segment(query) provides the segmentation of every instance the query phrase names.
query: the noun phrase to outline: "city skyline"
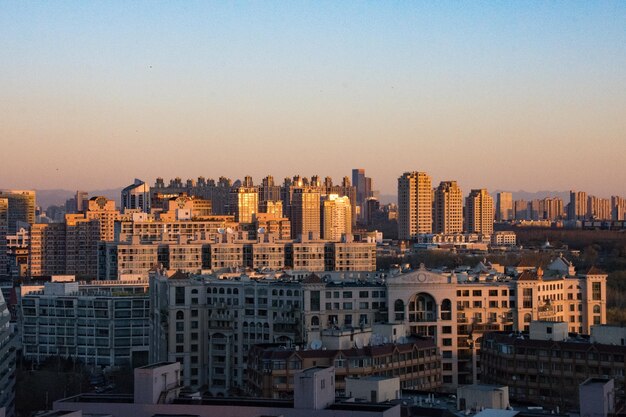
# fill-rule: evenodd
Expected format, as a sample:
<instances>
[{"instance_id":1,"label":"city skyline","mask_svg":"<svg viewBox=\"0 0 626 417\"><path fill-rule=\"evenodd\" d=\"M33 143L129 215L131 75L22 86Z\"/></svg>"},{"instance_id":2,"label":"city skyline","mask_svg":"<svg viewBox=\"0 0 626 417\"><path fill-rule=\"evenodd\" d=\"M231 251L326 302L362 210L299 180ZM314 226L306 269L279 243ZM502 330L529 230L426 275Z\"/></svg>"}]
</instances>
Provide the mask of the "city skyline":
<instances>
[{"instance_id":1,"label":"city skyline","mask_svg":"<svg viewBox=\"0 0 626 417\"><path fill-rule=\"evenodd\" d=\"M0 168L1 188L70 189L100 189L124 184L133 178L223 176L250 175L258 179L271 172L277 177L323 172L337 179L349 174L354 166L364 167L382 194L394 194L397 176L412 169L429 172L435 182L457 180L461 189L516 190L584 190L595 195L624 194L626 171L618 169L626 152L626 122L621 114L626 105L626 34L623 30L626 10L624 3L456 3L378 5L358 3L292 4L160 4L84 3L67 1L53 5L27 2L2 4L0 16L0 86L2 90L0 136L6 158Z\"/></svg>"}]
</instances>

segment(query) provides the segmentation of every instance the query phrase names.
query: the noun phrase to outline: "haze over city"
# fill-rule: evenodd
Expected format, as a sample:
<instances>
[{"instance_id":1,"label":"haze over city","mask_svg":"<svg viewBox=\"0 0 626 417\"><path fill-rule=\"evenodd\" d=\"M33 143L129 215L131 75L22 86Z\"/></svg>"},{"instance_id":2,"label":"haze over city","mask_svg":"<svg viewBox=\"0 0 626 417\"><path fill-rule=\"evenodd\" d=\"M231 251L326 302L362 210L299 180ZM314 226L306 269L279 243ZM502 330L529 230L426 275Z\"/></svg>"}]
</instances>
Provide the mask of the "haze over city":
<instances>
[{"instance_id":1,"label":"haze over city","mask_svg":"<svg viewBox=\"0 0 626 417\"><path fill-rule=\"evenodd\" d=\"M356 166L365 167L382 194L395 194L398 176L409 170L428 171L436 181L456 179L464 190L477 187L526 191L582 189L601 196L625 193L626 171L621 169L626 151L626 30L626 6L623 2L477 3L390 4L360 3L158 3L13 2L0 5L0 139L5 157L0 168L0 188L93 189L122 186L137 176L151 183L156 176L185 178L252 175L257 181L264 176L329 175L338 180Z\"/></svg>"}]
</instances>

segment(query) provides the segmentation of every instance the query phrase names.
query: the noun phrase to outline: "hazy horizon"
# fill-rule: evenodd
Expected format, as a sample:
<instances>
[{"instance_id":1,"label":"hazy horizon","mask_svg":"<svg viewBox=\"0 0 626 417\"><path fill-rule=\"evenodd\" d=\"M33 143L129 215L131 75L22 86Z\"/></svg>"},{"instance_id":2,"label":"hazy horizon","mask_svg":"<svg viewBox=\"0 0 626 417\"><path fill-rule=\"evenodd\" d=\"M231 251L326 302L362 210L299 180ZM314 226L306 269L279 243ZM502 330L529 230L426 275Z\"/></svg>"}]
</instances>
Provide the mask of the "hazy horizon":
<instances>
[{"instance_id":1,"label":"hazy horizon","mask_svg":"<svg viewBox=\"0 0 626 417\"><path fill-rule=\"evenodd\" d=\"M280 183L285 176L331 176L337 183L354 168L364 168L381 194L396 194L397 177L406 171L427 171L436 185L443 180L457 180L466 194L472 188L511 190L580 190L603 197L626 194L626 116L626 2L573 2L377 3L347 2L283 3L34 2L0 3L0 141L5 157L0 165L0 188L59 189L102 189L131 184L135 177L152 184L154 178L253 177L256 183L269 173Z\"/></svg>"}]
</instances>

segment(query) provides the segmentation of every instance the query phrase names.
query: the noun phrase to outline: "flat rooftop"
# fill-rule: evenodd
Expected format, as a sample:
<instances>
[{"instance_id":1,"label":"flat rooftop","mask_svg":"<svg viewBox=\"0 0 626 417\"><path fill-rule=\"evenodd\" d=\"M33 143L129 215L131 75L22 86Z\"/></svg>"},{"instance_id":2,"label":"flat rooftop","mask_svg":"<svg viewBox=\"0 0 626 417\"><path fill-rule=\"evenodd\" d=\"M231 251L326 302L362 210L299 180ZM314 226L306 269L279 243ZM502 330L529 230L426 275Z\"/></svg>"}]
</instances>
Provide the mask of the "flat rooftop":
<instances>
[{"instance_id":1,"label":"flat rooftop","mask_svg":"<svg viewBox=\"0 0 626 417\"><path fill-rule=\"evenodd\" d=\"M158 368L164 366L171 365L177 362L161 362L157 363L151 364L136 368L137 369L153 369Z\"/></svg>"}]
</instances>

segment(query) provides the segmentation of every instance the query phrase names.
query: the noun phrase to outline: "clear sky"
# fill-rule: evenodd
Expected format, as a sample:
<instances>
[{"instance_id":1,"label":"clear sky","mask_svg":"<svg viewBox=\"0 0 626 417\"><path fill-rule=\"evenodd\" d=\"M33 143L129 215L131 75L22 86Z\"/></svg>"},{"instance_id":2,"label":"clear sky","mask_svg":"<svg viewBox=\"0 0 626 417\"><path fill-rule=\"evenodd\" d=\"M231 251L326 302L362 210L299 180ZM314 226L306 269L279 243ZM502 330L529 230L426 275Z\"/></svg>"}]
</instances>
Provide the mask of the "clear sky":
<instances>
[{"instance_id":1,"label":"clear sky","mask_svg":"<svg viewBox=\"0 0 626 417\"><path fill-rule=\"evenodd\" d=\"M331 176L337 181L356 167L364 168L382 194L396 193L397 178L403 171L427 171L436 180L458 180L462 187L534 191L579 189L604 196L626 193L626 2L622 1L354 2L252 2L2 1L0 11L0 188L40 188L93 189L129 185L136 176L152 183L156 176L186 178L252 175L256 182L269 173L278 179L296 174Z\"/></svg>"}]
</instances>

